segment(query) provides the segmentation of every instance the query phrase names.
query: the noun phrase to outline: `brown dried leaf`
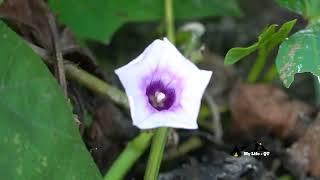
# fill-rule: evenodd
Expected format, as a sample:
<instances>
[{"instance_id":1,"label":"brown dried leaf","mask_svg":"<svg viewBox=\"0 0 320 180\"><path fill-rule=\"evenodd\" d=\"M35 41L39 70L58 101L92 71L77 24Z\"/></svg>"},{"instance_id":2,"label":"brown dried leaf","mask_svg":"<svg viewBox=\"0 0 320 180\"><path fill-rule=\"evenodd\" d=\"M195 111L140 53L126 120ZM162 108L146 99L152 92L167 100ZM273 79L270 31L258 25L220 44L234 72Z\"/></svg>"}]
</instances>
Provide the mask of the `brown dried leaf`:
<instances>
[{"instance_id":1,"label":"brown dried leaf","mask_svg":"<svg viewBox=\"0 0 320 180\"><path fill-rule=\"evenodd\" d=\"M235 88L232 93L230 100L230 106L232 114L234 120L232 126L233 132L248 135L252 135L258 132L256 130L266 130L279 137L284 138L288 137L290 135L296 135L302 133L304 124L299 119L299 113L309 114L312 112L312 108L308 105L299 101L290 101L287 95L281 90L275 87L268 85L252 85L244 84Z\"/></svg>"},{"instance_id":2,"label":"brown dried leaf","mask_svg":"<svg viewBox=\"0 0 320 180\"><path fill-rule=\"evenodd\" d=\"M288 155L289 153L291 163L295 164L299 167L303 169L306 173L310 173L310 175L320 177L320 140L319 142L320 136L320 120L316 120L315 122L311 124L304 135L295 143L288 149Z\"/></svg>"}]
</instances>

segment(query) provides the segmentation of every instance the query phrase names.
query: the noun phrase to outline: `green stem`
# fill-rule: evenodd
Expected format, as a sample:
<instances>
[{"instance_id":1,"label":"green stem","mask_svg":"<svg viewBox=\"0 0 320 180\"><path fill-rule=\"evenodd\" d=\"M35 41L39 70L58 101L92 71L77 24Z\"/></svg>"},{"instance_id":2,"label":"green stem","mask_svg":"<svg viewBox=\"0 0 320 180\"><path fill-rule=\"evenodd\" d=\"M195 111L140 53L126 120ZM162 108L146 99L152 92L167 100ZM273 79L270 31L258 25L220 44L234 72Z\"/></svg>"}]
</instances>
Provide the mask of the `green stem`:
<instances>
[{"instance_id":1,"label":"green stem","mask_svg":"<svg viewBox=\"0 0 320 180\"><path fill-rule=\"evenodd\" d=\"M174 44L175 42L175 31L174 24L173 11L173 7L172 0L164 0L165 2L165 19L166 31L168 39Z\"/></svg>"},{"instance_id":2,"label":"green stem","mask_svg":"<svg viewBox=\"0 0 320 180\"><path fill-rule=\"evenodd\" d=\"M275 79L278 75L277 71L276 66L274 63L269 69L264 77L264 82L269 82Z\"/></svg>"},{"instance_id":3,"label":"green stem","mask_svg":"<svg viewBox=\"0 0 320 180\"><path fill-rule=\"evenodd\" d=\"M153 180L157 179L159 172L163 155L163 154L167 139L167 135L170 128L164 127L157 129L154 137L152 142L151 149L148 162L147 167L144 178L146 180ZM172 0L164 0L165 14L166 31L168 39L174 44L175 42L175 35L174 22L173 13Z\"/></svg>"},{"instance_id":4,"label":"green stem","mask_svg":"<svg viewBox=\"0 0 320 180\"><path fill-rule=\"evenodd\" d=\"M130 169L136 161L145 151L148 146L153 134L154 133L148 132L143 132L138 136L128 143L126 147L108 171L105 177L104 176L104 180L117 180L124 179L125 176Z\"/></svg>"},{"instance_id":5,"label":"green stem","mask_svg":"<svg viewBox=\"0 0 320 180\"><path fill-rule=\"evenodd\" d=\"M267 59L267 52L263 47L262 49L258 51L258 57L250 71L247 79L248 82L251 83L255 82L258 78L261 72L262 71Z\"/></svg>"},{"instance_id":6,"label":"green stem","mask_svg":"<svg viewBox=\"0 0 320 180\"><path fill-rule=\"evenodd\" d=\"M167 139L167 135L169 131L169 128L163 127L157 129L154 137L152 141L151 149L147 166L144 178L144 180L156 180L158 176L159 171L163 155L163 154Z\"/></svg>"},{"instance_id":7,"label":"green stem","mask_svg":"<svg viewBox=\"0 0 320 180\"><path fill-rule=\"evenodd\" d=\"M68 63L64 65L65 71L66 74L68 79L71 79L75 81L89 89L94 92L104 97L112 100L116 103L128 109L129 108L129 104L126 96L125 93L118 89L110 85L96 77L85 71L73 64L69 63Z\"/></svg>"}]
</instances>

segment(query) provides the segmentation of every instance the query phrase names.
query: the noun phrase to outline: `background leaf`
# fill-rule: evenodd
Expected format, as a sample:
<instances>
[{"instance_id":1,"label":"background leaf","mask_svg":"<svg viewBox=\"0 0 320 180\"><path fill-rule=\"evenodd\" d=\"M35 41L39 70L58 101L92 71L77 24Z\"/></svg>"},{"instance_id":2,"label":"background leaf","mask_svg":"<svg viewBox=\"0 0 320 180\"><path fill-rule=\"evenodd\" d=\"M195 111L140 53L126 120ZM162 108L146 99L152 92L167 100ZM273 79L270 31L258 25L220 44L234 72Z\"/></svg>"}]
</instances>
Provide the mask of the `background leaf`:
<instances>
[{"instance_id":1,"label":"background leaf","mask_svg":"<svg viewBox=\"0 0 320 180\"><path fill-rule=\"evenodd\" d=\"M319 51L320 47L320 25L315 25L307 27L307 28L296 33L282 43L279 49L278 54L276 60L277 69L280 75L280 78L283 82L286 87L290 86L294 79L294 75L297 73L310 72L319 78L320 76L320 55Z\"/></svg>"},{"instance_id":2,"label":"background leaf","mask_svg":"<svg viewBox=\"0 0 320 180\"><path fill-rule=\"evenodd\" d=\"M248 47L238 47L230 49L226 54L224 63L228 65L233 64L237 62L243 58L257 50L262 50L266 52L262 54L268 55L271 50L277 45L283 41L289 34L291 30L296 22L296 20L292 20L285 23L281 26L277 32L275 30L276 25L275 24L270 26L264 30L258 38L258 42L257 42L252 45Z\"/></svg>"},{"instance_id":3,"label":"background leaf","mask_svg":"<svg viewBox=\"0 0 320 180\"><path fill-rule=\"evenodd\" d=\"M93 0L89 1L85 0L70 0L66 1L58 0L49 0L50 5L59 15L60 20L69 26L77 35L81 39L91 39L105 42L109 42L114 32L122 25L127 22L148 21L160 20L163 16L164 12L162 0L152 0L154 1L146 0L119 0L115 1L111 0ZM209 16L236 15L240 15L240 11L235 0L224 0L222 4L220 0L174 0L174 16L178 19L188 19Z\"/></svg>"},{"instance_id":4,"label":"background leaf","mask_svg":"<svg viewBox=\"0 0 320 180\"><path fill-rule=\"evenodd\" d=\"M320 6L320 1L318 0L275 0L279 3L278 4L282 6L298 13L309 19L319 19L320 17L320 10L319 12Z\"/></svg>"},{"instance_id":5,"label":"background leaf","mask_svg":"<svg viewBox=\"0 0 320 180\"><path fill-rule=\"evenodd\" d=\"M100 174L86 149L84 144L81 139L76 125L72 117L72 112L55 80L37 55L12 31L0 20L0 92L0 115L1 119L0 134L0 169L1 179L15 180L16 179L30 179L34 180L41 179L77 179L92 180L101 178Z\"/></svg>"}]
</instances>

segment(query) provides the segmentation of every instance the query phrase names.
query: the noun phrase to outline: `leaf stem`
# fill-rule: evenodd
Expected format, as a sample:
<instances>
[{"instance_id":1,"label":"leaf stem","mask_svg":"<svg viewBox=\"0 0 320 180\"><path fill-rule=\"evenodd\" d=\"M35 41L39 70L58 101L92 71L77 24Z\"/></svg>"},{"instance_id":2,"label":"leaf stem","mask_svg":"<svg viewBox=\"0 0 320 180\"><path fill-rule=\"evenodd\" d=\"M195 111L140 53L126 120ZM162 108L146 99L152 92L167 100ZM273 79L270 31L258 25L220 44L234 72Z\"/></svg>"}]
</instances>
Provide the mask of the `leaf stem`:
<instances>
[{"instance_id":1,"label":"leaf stem","mask_svg":"<svg viewBox=\"0 0 320 180\"><path fill-rule=\"evenodd\" d=\"M164 127L157 129L152 141L151 149L147 166L144 178L144 180L156 180L158 176L159 171L163 155L163 154L167 139L167 136L169 129L170 128Z\"/></svg>"},{"instance_id":2,"label":"leaf stem","mask_svg":"<svg viewBox=\"0 0 320 180\"><path fill-rule=\"evenodd\" d=\"M143 132L138 136L133 139L133 140L128 143L126 147L108 171L105 177L104 176L104 180L111 180L124 179L125 176L130 169L139 157L144 153L148 146L153 134L152 132Z\"/></svg>"},{"instance_id":3,"label":"leaf stem","mask_svg":"<svg viewBox=\"0 0 320 180\"><path fill-rule=\"evenodd\" d=\"M250 71L248 75L247 80L250 83L254 83L258 79L261 72L262 71L267 59L267 52L265 48L260 48L262 49L258 51L258 57Z\"/></svg>"}]
</instances>

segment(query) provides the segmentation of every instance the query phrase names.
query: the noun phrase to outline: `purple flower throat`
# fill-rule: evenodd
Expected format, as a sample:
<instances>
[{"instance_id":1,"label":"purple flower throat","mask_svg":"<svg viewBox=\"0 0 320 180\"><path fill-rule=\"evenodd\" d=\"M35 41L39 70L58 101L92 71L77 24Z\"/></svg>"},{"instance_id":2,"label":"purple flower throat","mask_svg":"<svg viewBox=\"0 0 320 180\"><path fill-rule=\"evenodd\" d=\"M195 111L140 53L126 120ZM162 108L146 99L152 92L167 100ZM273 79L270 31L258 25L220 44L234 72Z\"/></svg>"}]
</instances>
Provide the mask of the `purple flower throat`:
<instances>
[{"instance_id":1,"label":"purple flower throat","mask_svg":"<svg viewBox=\"0 0 320 180\"><path fill-rule=\"evenodd\" d=\"M147 86L146 90L146 94L148 98L148 100L151 106L159 111L166 110L167 110L174 104L176 97L175 89L168 87L168 85L166 85L160 80L156 80L158 81L153 81Z\"/></svg>"}]
</instances>

